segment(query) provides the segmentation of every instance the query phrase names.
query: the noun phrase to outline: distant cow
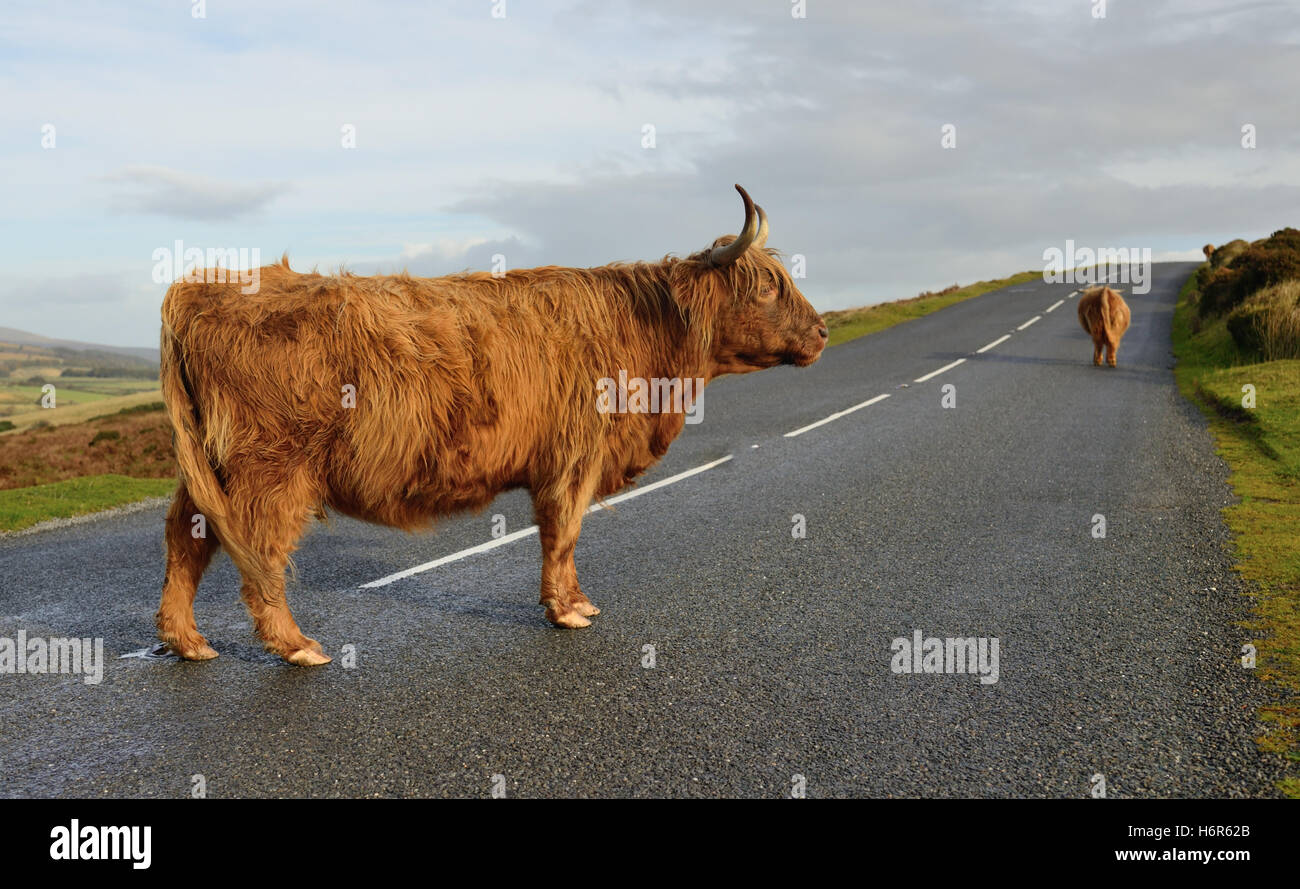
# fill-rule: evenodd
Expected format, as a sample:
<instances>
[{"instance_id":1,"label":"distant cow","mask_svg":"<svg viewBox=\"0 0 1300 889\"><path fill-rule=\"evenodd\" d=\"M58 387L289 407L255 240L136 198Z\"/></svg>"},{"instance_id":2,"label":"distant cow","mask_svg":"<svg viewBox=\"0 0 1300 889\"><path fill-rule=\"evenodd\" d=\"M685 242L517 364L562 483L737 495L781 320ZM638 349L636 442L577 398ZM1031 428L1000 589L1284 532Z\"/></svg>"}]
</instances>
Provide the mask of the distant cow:
<instances>
[{"instance_id":1,"label":"distant cow","mask_svg":"<svg viewBox=\"0 0 1300 889\"><path fill-rule=\"evenodd\" d=\"M1211 259L1214 253L1216 248L1211 244L1206 244L1202 249L1204 255L1207 261Z\"/></svg>"},{"instance_id":2,"label":"distant cow","mask_svg":"<svg viewBox=\"0 0 1300 889\"><path fill-rule=\"evenodd\" d=\"M609 411L597 404L603 380L638 378L702 384L720 375L816 361L827 342L827 330L772 250L765 248L767 216L738 185L746 213L743 230L689 256L584 269L552 267L431 278L304 274L291 271L287 261L260 269L260 292L244 296L238 284L177 282L162 304L161 380L182 479L166 520L167 565L157 624L160 639L176 654L197 661L217 656L196 626L192 607L197 585L219 544L229 553L242 575L242 596L265 648L298 665L327 663L320 644L302 634L286 603L284 571L308 518L327 509L375 523L411 530L452 512L485 507L500 491L525 487L531 494L543 552L540 601L554 626L583 627L598 610L579 587L574 552L586 506L625 487L661 457L684 426L683 410Z\"/></svg>"},{"instance_id":3,"label":"distant cow","mask_svg":"<svg viewBox=\"0 0 1300 889\"><path fill-rule=\"evenodd\" d=\"M1079 297L1078 316L1083 329L1092 337L1094 345L1093 364L1099 367L1102 363L1103 350L1110 367L1116 367L1117 353L1121 338L1129 327L1131 314L1128 306L1117 291L1104 285L1083 291Z\"/></svg>"}]
</instances>

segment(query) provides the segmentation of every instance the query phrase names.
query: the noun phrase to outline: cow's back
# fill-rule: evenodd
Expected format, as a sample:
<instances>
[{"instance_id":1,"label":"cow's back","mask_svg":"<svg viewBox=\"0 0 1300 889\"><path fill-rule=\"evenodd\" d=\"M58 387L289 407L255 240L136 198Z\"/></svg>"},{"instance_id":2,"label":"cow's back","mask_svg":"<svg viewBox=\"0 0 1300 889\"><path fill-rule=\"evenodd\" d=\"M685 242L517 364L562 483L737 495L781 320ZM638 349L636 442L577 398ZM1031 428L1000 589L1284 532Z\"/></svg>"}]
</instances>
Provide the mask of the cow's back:
<instances>
[{"instance_id":1,"label":"cow's back","mask_svg":"<svg viewBox=\"0 0 1300 889\"><path fill-rule=\"evenodd\" d=\"M486 504L500 489L528 482L524 473L547 429L536 388L547 364L545 327L540 317L511 305L507 292L482 280L299 274L282 265L262 268L258 293L240 294L239 284L178 283L169 290L163 309L164 321L179 341L208 453L227 468L268 463L306 473L322 500L351 515L400 526L413 526L433 514Z\"/></svg>"}]
</instances>

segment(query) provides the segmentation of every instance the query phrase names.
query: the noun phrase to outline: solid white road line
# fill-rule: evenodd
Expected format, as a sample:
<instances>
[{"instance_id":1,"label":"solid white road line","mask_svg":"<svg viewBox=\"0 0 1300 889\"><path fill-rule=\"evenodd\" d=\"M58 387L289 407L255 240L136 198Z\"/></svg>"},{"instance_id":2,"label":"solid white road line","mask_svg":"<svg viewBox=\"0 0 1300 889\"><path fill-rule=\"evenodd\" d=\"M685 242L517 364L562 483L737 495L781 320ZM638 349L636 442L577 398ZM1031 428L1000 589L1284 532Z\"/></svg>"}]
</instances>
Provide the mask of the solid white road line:
<instances>
[{"instance_id":1,"label":"solid white road line","mask_svg":"<svg viewBox=\"0 0 1300 889\"><path fill-rule=\"evenodd\" d=\"M976 354L981 354L997 346L1011 338L1011 334L1007 334L977 350Z\"/></svg>"},{"instance_id":2,"label":"solid white road line","mask_svg":"<svg viewBox=\"0 0 1300 889\"><path fill-rule=\"evenodd\" d=\"M1038 315L1039 316L1035 316L1017 328L1018 331L1023 330L1040 320L1042 316Z\"/></svg>"},{"instance_id":3,"label":"solid white road line","mask_svg":"<svg viewBox=\"0 0 1300 889\"><path fill-rule=\"evenodd\" d=\"M1050 313L1063 304L1064 300L1059 300L1048 308L1046 310L1047 313Z\"/></svg>"},{"instance_id":4,"label":"solid white road line","mask_svg":"<svg viewBox=\"0 0 1300 889\"><path fill-rule=\"evenodd\" d=\"M875 397L859 404L833 414L821 420L784 434L785 438L792 438L833 421L854 412L890 397L887 393Z\"/></svg>"},{"instance_id":5,"label":"solid white road line","mask_svg":"<svg viewBox=\"0 0 1300 889\"><path fill-rule=\"evenodd\" d=\"M965 362L966 358L962 358L955 361L936 370L913 381L915 383L922 383L959 365Z\"/></svg>"},{"instance_id":6,"label":"solid white road line","mask_svg":"<svg viewBox=\"0 0 1300 889\"><path fill-rule=\"evenodd\" d=\"M394 582L468 557L486 552L524 538L537 534L538 529L535 524L520 530L432 561L424 563L361 585L361 588L373 588L385 586ZM606 500L602 503L593 504L586 512L592 513L672 484L711 469L732 459L732 454Z\"/></svg>"}]
</instances>

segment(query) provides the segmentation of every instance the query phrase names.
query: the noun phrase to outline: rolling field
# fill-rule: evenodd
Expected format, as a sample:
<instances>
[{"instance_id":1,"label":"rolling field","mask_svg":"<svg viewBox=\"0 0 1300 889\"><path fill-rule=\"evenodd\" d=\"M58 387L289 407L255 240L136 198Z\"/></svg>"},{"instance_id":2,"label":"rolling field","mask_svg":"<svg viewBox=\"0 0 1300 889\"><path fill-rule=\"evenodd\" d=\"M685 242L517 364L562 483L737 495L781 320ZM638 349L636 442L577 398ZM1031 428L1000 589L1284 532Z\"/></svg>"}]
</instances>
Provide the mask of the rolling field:
<instances>
[{"instance_id":1,"label":"rolling field","mask_svg":"<svg viewBox=\"0 0 1300 889\"><path fill-rule=\"evenodd\" d=\"M0 343L0 434L10 433L42 424L51 425L85 422L93 417L160 400L155 368L144 360L93 351L82 352L38 346ZM53 386L53 408L41 405L48 386Z\"/></svg>"}]
</instances>

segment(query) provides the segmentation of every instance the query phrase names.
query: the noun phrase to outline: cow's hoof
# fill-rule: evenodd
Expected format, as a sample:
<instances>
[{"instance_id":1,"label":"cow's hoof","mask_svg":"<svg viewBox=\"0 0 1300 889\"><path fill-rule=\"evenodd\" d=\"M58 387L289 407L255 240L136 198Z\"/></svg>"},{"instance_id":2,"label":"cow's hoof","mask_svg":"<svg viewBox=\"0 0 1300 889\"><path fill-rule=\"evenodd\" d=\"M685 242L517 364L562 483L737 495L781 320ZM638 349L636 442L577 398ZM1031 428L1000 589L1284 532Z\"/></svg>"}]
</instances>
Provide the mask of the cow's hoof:
<instances>
[{"instance_id":1,"label":"cow's hoof","mask_svg":"<svg viewBox=\"0 0 1300 889\"><path fill-rule=\"evenodd\" d=\"M208 645L207 640L200 634L195 631L180 638L171 634L160 634L160 639L166 651L183 659L197 661L209 660L217 657L218 653Z\"/></svg>"},{"instance_id":2,"label":"cow's hoof","mask_svg":"<svg viewBox=\"0 0 1300 889\"><path fill-rule=\"evenodd\" d=\"M168 649L175 654L184 659L194 661L205 661L218 657L218 652L205 643L202 643L182 648L172 644L168 644Z\"/></svg>"},{"instance_id":3,"label":"cow's hoof","mask_svg":"<svg viewBox=\"0 0 1300 889\"><path fill-rule=\"evenodd\" d=\"M600 614L600 609L588 600L586 601L575 601L572 606L572 610L576 611L580 615L584 617L591 617Z\"/></svg>"},{"instance_id":4,"label":"cow's hoof","mask_svg":"<svg viewBox=\"0 0 1300 889\"><path fill-rule=\"evenodd\" d=\"M319 651L311 649L298 649L283 656L286 661L292 664L300 666L315 666L330 663L332 659L328 656Z\"/></svg>"},{"instance_id":5,"label":"cow's hoof","mask_svg":"<svg viewBox=\"0 0 1300 889\"><path fill-rule=\"evenodd\" d=\"M590 626L591 622L574 608L560 613L548 608L546 617L554 626L564 628L581 628Z\"/></svg>"}]
</instances>

